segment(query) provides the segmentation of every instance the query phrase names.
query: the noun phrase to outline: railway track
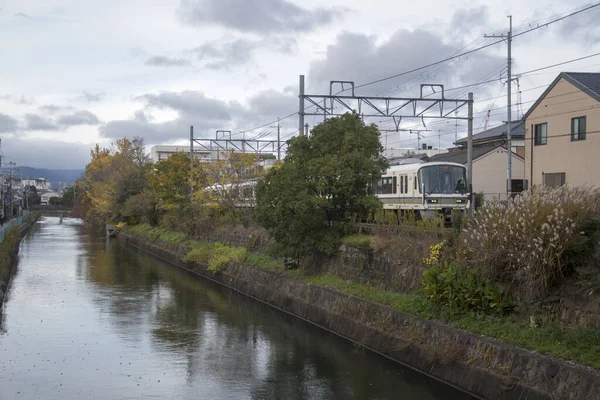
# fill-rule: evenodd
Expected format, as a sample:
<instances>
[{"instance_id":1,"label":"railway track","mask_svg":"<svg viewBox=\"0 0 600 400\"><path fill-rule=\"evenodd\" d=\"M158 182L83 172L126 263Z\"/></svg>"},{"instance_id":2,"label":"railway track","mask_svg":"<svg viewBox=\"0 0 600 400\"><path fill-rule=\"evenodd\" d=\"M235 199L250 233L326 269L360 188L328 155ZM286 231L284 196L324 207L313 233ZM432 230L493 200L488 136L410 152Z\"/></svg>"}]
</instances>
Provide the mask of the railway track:
<instances>
[{"instance_id":1,"label":"railway track","mask_svg":"<svg viewBox=\"0 0 600 400\"><path fill-rule=\"evenodd\" d=\"M431 234L444 235L452 232L453 230L452 226L436 227L429 227L417 226L402 224L384 224L362 223L358 223L357 226L360 232L371 234L420 234L427 233Z\"/></svg>"}]
</instances>

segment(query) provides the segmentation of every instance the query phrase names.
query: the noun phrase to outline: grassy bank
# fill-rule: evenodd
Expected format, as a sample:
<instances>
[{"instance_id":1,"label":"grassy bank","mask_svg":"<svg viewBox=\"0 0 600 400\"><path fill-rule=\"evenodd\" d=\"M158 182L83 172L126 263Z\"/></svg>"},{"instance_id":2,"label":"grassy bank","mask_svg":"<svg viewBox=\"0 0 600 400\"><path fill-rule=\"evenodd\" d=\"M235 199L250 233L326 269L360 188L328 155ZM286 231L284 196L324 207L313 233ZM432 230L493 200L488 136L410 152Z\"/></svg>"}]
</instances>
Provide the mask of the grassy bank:
<instances>
[{"instance_id":1,"label":"grassy bank","mask_svg":"<svg viewBox=\"0 0 600 400\"><path fill-rule=\"evenodd\" d=\"M15 251L18 246L20 237L19 228L14 228L5 233L4 240L0 246L0 299L4 298L5 283L8 279L8 276L10 272L10 267L15 260L16 256Z\"/></svg>"},{"instance_id":2,"label":"grassy bank","mask_svg":"<svg viewBox=\"0 0 600 400\"><path fill-rule=\"evenodd\" d=\"M250 252L243 248L236 248L219 243L203 243L190 240L183 234L145 225L137 225L129 230L149 241L155 241L184 246L190 249L184 260L200 262L209 266L211 270L218 271L224 268L230 263L239 263L272 270L312 284L326 287L373 302L385 305L403 312L425 319L439 321L459 329L497 339L503 342L551 356L575 361L588 366L600 369L600 331L586 328L566 329L555 323L541 324L527 316L515 314L504 316L471 313L453 314L419 294L404 294L382 290L352 281L347 281L331 275L309 275L301 270L285 270L282 262L264 253ZM362 235L346 240L348 245L367 247L371 239Z\"/></svg>"}]
</instances>

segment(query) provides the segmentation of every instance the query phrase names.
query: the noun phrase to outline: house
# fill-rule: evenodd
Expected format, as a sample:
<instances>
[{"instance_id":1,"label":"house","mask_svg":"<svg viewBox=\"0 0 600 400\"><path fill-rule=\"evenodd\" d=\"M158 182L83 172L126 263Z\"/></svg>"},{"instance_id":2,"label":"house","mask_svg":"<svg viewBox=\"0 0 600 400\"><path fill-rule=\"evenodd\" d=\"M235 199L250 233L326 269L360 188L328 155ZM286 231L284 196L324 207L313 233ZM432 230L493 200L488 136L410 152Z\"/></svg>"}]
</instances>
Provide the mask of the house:
<instances>
[{"instance_id":1,"label":"house","mask_svg":"<svg viewBox=\"0 0 600 400\"><path fill-rule=\"evenodd\" d=\"M41 196L41 200L40 204L43 205L49 205L50 203L50 199L52 198L56 198L56 197L60 198L61 196L59 193L55 192L46 192L48 193L43 193Z\"/></svg>"},{"instance_id":2,"label":"house","mask_svg":"<svg viewBox=\"0 0 600 400\"><path fill-rule=\"evenodd\" d=\"M507 170L507 162L508 156L506 148L503 143L496 142L494 143L482 144L473 147L472 154L472 187L474 193L483 193L486 200L491 200L495 198L501 200L506 200L507 196L507 186L506 182ZM512 192L522 192L524 183L524 159L513 151L512 156ZM430 161L435 162L454 162L467 166L467 148L460 147L445 154L441 154L430 157Z\"/></svg>"},{"instance_id":3,"label":"house","mask_svg":"<svg viewBox=\"0 0 600 400\"><path fill-rule=\"evenodd\" d=\"M600 187L600 159L598 155L600 151L600 115L600 73L585 73L561 72L532 106L525 115L526 131L525 165L526 175L533 185L541 185L554 187L566 184L577 186L591 186Z\"/></svg>"},{"instance_id":4,"label":"house","mask_svg":"<svg viewBox=\"0 0 600 400\"><path fill-rule=\"evenodd\" d=\"M507 124L503 124L498 126L473 135L473 146L497 144L505 144L507 139ZM518 121L513 121L511 125L511 147L513 152L524 158L525 150L525 122L522 120ZM455 142L455 145L466 149L468 144L468 138L466 137Z\"/></svg>"}]
</instances>

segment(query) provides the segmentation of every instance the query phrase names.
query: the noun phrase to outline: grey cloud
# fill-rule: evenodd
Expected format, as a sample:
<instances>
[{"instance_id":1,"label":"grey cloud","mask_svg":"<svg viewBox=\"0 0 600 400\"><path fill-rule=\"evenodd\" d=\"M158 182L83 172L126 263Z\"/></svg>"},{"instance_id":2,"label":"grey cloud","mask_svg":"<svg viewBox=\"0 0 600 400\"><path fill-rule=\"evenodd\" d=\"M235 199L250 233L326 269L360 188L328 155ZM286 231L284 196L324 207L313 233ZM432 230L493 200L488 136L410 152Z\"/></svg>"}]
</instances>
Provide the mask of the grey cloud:
<instances>
[{"instance_id":1,"label":"grey cloud","mask_svg":"<svg viewBox=\"0 0 600 400\"><path fill-rule=\"evenodd\" d=\"M199 119L231 120L231 111L238 107L235 103L227 103L223 101L206 97L202 92L192 91L172 92L167 91L157 94L148 94L135 98L144 102L149 106L161 109L171 109L177 111L182 115L187 116L193 116Z\"/></svg>"},{"instance_id":2,"label":"grey cloud","mask_svg":"<svg viewBox=\"0 0 600 400\"><path fill-rule=\"evenodd\" d=\"M153 120L154 119L150 116L146 115L146 114L143 110L139 110L134 113L134 120L139 121L137 122L147 123Z\"/></svg>"},{"instance_id":3,"label":"grey cloud","mask_svg":"<svg viewBox=\"0 0 600 400\"><path fill-rule=\"evenodd\" d=\"M41 116L37 114L25 114L25 130L40 130L55 131L59 129L57 124L52 119Z\"/></svg>"},{"instance_id":4,"label":"grey cloud","mask_svg":"<svg viewBox=\"0 0 600 400\"><path fill-rule=\"evenodd\" d=\"M89 111L85 110L80 110L67 115L61 116L58 120L58 124L68 127L68 126L89 125L96 125L100 123L100 122L96 115Z\"/></svg>"},{"instance_id":5,"label":"grey cloud","mask_svg":"<svg viewBox=\"0 0 600 400\"><path fill-rule=\"evenodd\" d=\"M5 114L0 113L0 133L7 133L16 131L18 126L17 120Z\"/></svg>"},{"instance_id":6,"label":"grey cloud","mask_svg":"<svg viewBox=\"0 0 600 400\"><path fill-rule=\"evenodd\" d=\"M2 140L4 154L11 157L17 164L27 166L39 168L64 169L83 169L89 161L90 157L89 151L92 146L88 144L63 142L55 139L42 139L38 138L32 139L12 138L9 140Z\"/></svg>"},{"instance_id":7,"label":"grey cloud","mask_svg":"<svg viewBox=\"0 0 600 400\"><path fill-rule=\"evenodd\" d=\"M428 31L419 29L412 31L402 29L398 31L385 42L378 45L375 37L346 32L339 35L335 43L328 47L324 58L311 63L308 76L311 89L329 90L329 80L350 80L359 84L373 81L417 68L432 63L456 53L461 47L460 43L445 44L442 38ZM458 85L473 82L473 77L465 77L463 72L475 70L488 73L490 69L498 67L504 62L502 58L479 52L472 55L469 60L458 60L371 85L358 91L375 94L388 93L395 88L395 93L403 90L410 91L414 95L419 95L419 83L440 83L448 85Z\"/></svg>"},{"instance_id":8,"label":"grey cloud","mask_svg":"<svg viewBox=\"0 0 600 400\"><path fill-rule=\"evenodd\" d=\"M21 12L14 14L14 17L21 18L26 18L30 17L26 14Z\"/></svg>"},{"instance_id":9,"label":"grey cloud","mask_svg":"<svg viewBox=\"0 0 600 400\"><path fill-rule=\"evenodd\" d=\"M594 8L583 13L571 18L568 18L560 22L558 32L561 39L572 43L573 38L579 42L583 42L588 45L593 43L594 45L600 38L600 31L597 22L600 17L600 8Z\"/></svg>"},{"instance_id":10,"label":"grey cloud","mask_svg":"<svg viewBox=\"0 0 600 400\"><path fill-rule=\"evenodd\" d=\"M488 6L482 5L476 8L458 9L453 15L449 30L452 35L459 36L467 35L482 27L488 26Z\"/></svg>"},{"instance_id":11,"label":"grey cloud","mask_svg":"<svg viewBox=\"0 0 600 400\"><path fill-rule=\"evenodd\" d=\"M258 46L258 42L255 42L243 39L239 39L232 42L226 43L219 41L206 43L190 51L195 53L200 61L204 61L207 68L218 70L221 69L228 69L245 63L251 60L253 52Z\"/></svg>"},{"instance_id":12,"label":"grey cloud","mask_svg":"<svg viewBox=\"0 0 600 400\"><path fill-rule=\"evenodd\" d=\"M89 102L97 102L101 100L105 95L105 93L93 93L85 91L82 93L84 98Z\"/></svg>"},{"instance_id":13,"label":"grey cloud","mask_svg":"<svg viewBox=\"0 0 600 400\"><path fill-rule=\"evenodd\" d=\"M69 111L75 109L71 106L61 106L53 104L47 104L49 105L45 105L38 107L39 110L46 113L53 114L60 112Z\"/></svg>"},{"instance_id":14,"label":"grey cloud","mask_svg":"<svg viewBox=\"0 0 600 400\"><path fill-rule=\"evenodd\" d=\"M139 110L134 114L133 119L112 121L100 127L99 132L101 136L112 139L137 136L145 137L147 144L166 143L188 138L190 125L194 126L197 137L214 137L215 130L226 129L236 132L259 125L269 120L275 120L279 117L283 117L295 111L298 103L297 94L291 90L282 92L269 90L257 94L251 97L245 105L234 102L227 102L207 97L202 93L194 91L172 92L164 92L157 94L147 94L136 98L150 107L174 110L178 112L178 117L172 121L157 123L152 122L143 110ZM296 120L290 119L281 123L286 129L297 124ZM274 131L271 127L265 127L264 131ZM260 130L252 134L258 134L264 132Z\"/></svg>"},{"instance_id":15,"label":"grey cloud","mask_svg":"<svg viewBox=\"0 0 600 400\"><path fill-rule=\"evenodd\" d=\"M188 52L195 54L200 61L204 62L204 66L210 69L218 70L225 69L225 70L234 68L252 61L255 52L260 49L269 49L279 53L291 53L297 49L297 41L292 38L274 38L276 37L263 40L238 39L231 41L222 40L207 42L198 47L191 50Z\"/></svg>"},{"instance_id":16,"label":"grey cloud","mask_svg":"<svg viewBox=\"0 0 600 400\"><path fill-rule=\"evenodd\" d=\"M319 8L312 10L300 7L286 0L181 0L179 14L183 21L188 24L201 27L211 24L221 25L234 30L264 34L274 32L304 32L330 23L344 12L340 10Z\"/></svg>"},{"instance_id":17,"label":"grey cloud","mask_svg":"<svg viewBox=\"0 0 600 400\"><path fill-rule=\"evenodd\" d=\"M19 98L11 95L2 95L4 96L0 96L0 99L4 100L9 101L17 105L31 105L35 103L35 99L34 98L23 95Z\"/></svg>"},{"instance_id":18,"label":"grey cloud","mask_svg":"<svg viewBox=\"0 0 600 400\"><path fill-rule=\"evenodd\" d=\"M195 127L196 137L213 137L215 130L222 129L227 120L220 123L214 120L203 120L187 117L180 117L175 120L161 123L154 123L137 119L129 120L119 120L111 121L100 127L99 132L102 137L113 139L117 139L125 137L143 137L148 145L172 142L183 139L189 138L189 128L191 124Z\"/></svg>"},{"instance_id":19,"label":"grey cloud","mask_svg":"<svg viewBox=\"0 0 600 400\"><path fill-rule=\"evenodd\" d=\"M32 105L35 101L34 99L23 95L19 100L15 101L16 104L23 105Z\"/></svg>"},{"instance_id":20,"label":"grey cloud","mask_svg":"<svg viewBox=\"0 0 600 400\"><path fill-rule=\"evenodd\" d=\"M171 58L163 56L155 56L148 59L144 64L148 66L169 67L181 67L188 66L192 65L190 61L185 59L179 58Z\"/></svg>"}]
</instances>

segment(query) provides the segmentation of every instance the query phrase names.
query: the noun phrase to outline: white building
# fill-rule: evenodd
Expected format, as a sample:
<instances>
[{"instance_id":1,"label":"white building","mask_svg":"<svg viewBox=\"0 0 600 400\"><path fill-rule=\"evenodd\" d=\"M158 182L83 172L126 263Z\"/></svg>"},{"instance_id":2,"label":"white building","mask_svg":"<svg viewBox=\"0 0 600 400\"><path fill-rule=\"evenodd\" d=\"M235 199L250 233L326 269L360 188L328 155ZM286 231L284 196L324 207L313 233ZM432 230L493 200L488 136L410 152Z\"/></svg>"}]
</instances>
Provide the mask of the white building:
<instances>
[{"instance_id":1,"label":"white building","mask_svg":"<svg viewBox=\"0 0 600 400\"><path fill-rule=\"evenodd\" d=\"M12 178L12 185L14 188L21 189L27 186L34 186L38 192L48 191L52 190L52 186L50 181L49 181L44 178L30 179L26 179Z\"/></svg>"},{"instance_id":2,"label":"white building","mask_svg":"<svg viewBox=\"0 0 600 400\"><path fill-rule=\"evenodd\" d=\"M41 200L40 204L43 205L48 205L50 204L50 200L51 198L62 197L59 193L55 192L48 192L41 195Z\"/></svg>"}]
</instances>

